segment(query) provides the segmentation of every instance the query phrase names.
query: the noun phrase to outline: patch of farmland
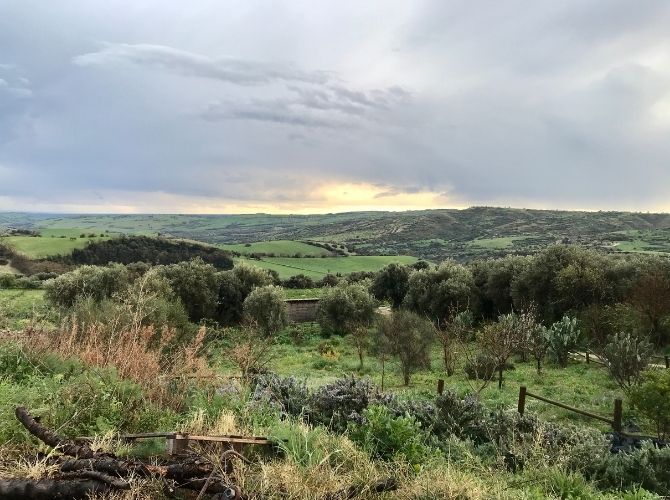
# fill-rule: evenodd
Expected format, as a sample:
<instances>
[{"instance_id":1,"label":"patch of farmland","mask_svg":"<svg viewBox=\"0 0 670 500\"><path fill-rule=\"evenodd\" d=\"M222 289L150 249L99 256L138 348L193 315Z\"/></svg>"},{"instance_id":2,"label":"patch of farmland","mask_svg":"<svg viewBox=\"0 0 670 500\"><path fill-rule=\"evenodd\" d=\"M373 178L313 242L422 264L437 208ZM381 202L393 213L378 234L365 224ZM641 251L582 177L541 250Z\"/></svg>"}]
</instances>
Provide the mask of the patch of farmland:
<instances>
[{"instance_id":1,"label":"patch of farmland","mask_svg":"<svg viewBox=\"0 0 670 500\"><path fill-rule=\"evenodd\" d=\"M2 242L7 244L17 252L34 259L43 258L55 255L65 255L70 253L77 248L84 248L90 241L100 241L109 239L109 236L99 236L104 233L90 233L80 230L70 229L66 231L60 230L45 231L45 235L39 236L8 236L0 239ZM79 237L80 234L86 234L84 238ZM95 236L89 236L89 234L95 234Z\"/></svg>"},{"instance_id":2,"label":"patch of farmland","mask_svg":"<svg viewBox=\"0 0 670 500\"><path fill-rule=\"evenodd\" d=\"M294 258L286 257L264 258L260 260L248 260L251 264L268 269L276 270L279 274L280 278L285 279L297 274L304 274L314 279L320 279L327 274L337 274L346 275L354 272L369 271L377 271L393 261L403 264L412 264L418 260L416 257L403 255L401 256L360 256L317 258Z\"/></svg>"},{"instance_id":3,"label":"patch of farmland","mask_svg":"<svg viewBox=\"0 0 670 500\"><path fill-rule=\"evenodd\" d=\"M297 241L285 240L275 240L271 241L266 241L242 244L223 244L218 246L222 249L237 252L241 254L250 254L254 253L261 254L274 254L280 256L295 256L296 254L313 256L318 257L323 256L330 256L333 254L326 249L320 247Z\"/></svg>"}]
</instances>

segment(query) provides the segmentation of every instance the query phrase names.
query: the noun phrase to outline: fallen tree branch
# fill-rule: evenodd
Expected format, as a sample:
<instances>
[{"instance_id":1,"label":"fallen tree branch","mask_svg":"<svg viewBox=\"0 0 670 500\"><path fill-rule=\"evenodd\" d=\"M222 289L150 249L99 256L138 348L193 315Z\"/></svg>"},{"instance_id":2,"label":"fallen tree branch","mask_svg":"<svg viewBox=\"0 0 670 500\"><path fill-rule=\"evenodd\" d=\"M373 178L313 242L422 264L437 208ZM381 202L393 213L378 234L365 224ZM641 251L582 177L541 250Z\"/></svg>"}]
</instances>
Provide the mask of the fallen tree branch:
<instances>
[{"instance_id":1,"label":"fallen tree branch","mask_svg":"<svg viewBox=\"0 0 670 500\"><path fill-rule=\"evenodd\" d=\"M94 453L87 445L76 445L71 441L63 438L40 423L23 407L17 407L15 411L16 417L23 426L33 435L52 448L56 448L66 455L83 458L92 457Z\"/></svg>"},{"instance_id":2,"label":"fallen tree branch","mask_svg":"<svg viewBox=\"0 0 670 500\"><path fill-rule=\"evenodd\" d=\"M88 498L93 494L104 493L115 489L107 483L95 480L72 480L50 479L35 480L19 479L11 479L7 480L0 480L0 499L5 500L50 500L59 498L64 499L83 499Z\"/></svg>"}]
</instances>

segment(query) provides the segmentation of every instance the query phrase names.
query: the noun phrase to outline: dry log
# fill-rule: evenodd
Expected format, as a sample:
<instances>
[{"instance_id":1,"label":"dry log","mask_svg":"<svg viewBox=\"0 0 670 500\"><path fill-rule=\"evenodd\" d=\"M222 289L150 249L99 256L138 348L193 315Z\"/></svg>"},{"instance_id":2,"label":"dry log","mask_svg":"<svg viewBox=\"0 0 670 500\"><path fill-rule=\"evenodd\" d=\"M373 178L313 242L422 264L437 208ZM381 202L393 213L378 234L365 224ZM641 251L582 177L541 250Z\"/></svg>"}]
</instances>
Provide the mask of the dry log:
<instances>
[{"instance_id":1,"label":"dry log","mask_svg":"<svg viewBox=\"0 0 670 500\"><path fill-rule=\"evenodd\" d=\"M59 449L64 454L75 457L86 458L94 456L92 451L87 445L78 445L69 440L63 438L40 423L23 407L17 407L15 411L16 417L27 430L33 435L51 447Z\"/></svg>"},{"instance_id":2,"label":"dry log","mask_svg":"<svg viewBox=\"0 0 670 500\"><path fill-rule=\"evenodd\" d=\"M107 492L116 489L105 482L94 480L72 480L50 479L36 480L16 479L10 479L8 480L0 480L0 500L38 500L69 499L82 499L89 498L91 494L95 494Z\"/></svg>"},{"instance_id":3,"label":"dry log","mask_svg":"<svg viewBox=\"0 0 670 500\"><path fill-rule=\"evenodd\" d=\"M178 487L206 492L227 500L241 500L245 498L237 487L228 485L213 475L214 466L200 457L187 457L176 463L148 465L138 460L122 460L113 455L93 452L88 445L75 443L60 436L43 425L23 407L17 407L15 413L17 418L29 432L48 445L59 450L65 455L73 457L69 460L62 456L55 456L47 459L47 463L59 466L59 474L54 478L35 481L19 479L0 481L0 500L25 499L35 500L48 499L85 498L92 494L115 490L129 489L130 485L124 478L135 477L158 477L174 481ZM229 452L223 455L244 459L244 457L234 452ZM224 459L224 467L233 466L230 462Z\"/></svg>"}]
</instances>

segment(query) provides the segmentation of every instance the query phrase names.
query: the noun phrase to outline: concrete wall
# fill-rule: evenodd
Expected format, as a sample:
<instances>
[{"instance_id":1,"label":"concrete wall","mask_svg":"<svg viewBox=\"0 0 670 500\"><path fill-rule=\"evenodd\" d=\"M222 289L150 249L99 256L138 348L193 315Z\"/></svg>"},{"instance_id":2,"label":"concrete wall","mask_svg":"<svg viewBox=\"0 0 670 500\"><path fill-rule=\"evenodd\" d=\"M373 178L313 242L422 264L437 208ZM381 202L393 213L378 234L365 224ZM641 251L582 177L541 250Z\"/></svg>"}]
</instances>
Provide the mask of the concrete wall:
<instances>
[{"instance_id":1,"label":"concrete wall","mask_svg":"<svg viewBox=\"0 0 670 500\"><path fill-rule=\"evenodd\" d=\"M291 299L285 301L286 305L288 318L291 323L297 323L315 321L319 303L318 297L313 299Z\"/></svg>"}]
</instances>

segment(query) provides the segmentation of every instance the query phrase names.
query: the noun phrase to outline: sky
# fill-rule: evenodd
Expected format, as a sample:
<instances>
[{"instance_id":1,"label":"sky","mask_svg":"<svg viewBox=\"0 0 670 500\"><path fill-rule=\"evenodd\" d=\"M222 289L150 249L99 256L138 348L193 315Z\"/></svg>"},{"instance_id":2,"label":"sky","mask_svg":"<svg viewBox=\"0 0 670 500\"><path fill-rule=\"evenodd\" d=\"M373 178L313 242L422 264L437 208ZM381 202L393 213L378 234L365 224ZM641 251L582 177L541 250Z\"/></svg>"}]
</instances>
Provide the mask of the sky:
<instances>
[{"instance_id":1,"label":"sky","mask_svg":"<svg viewBox=\"0 0 670 500\"><path fill-rule=\"evenodd\" d=\"M670 211L670 3L666 0L437 0L239 1L217 0L58 0L0 0L0 211L215 213L318 213L357 210L399 210L429 208L462 208L475 205L600 210Z\"/></svg>"}]
</instances>

